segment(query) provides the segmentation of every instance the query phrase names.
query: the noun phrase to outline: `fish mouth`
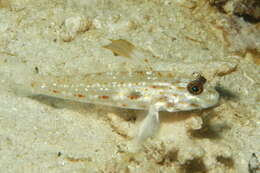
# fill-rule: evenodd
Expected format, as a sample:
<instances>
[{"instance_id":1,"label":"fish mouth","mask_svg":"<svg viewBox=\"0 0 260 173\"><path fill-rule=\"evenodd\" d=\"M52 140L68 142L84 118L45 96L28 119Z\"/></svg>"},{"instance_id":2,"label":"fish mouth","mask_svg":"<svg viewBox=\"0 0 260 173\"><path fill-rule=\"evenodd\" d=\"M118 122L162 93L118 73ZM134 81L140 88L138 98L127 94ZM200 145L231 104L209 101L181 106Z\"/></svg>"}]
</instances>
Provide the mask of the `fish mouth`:
<instances>
[{"instance_id":1,"label":"fish mouth","mask_svg":"<svg viewBox=\"0 0 260 173\"><path fill-rule=\"evenodd\" d=\"M219 102L220 98L219 94L213 94L215 95L211 95L209 98L205 99L194 100L194 101L190 103L190 105L193 109L194 110L208 109L219 106Z\"/></svg>"}]
</instances>

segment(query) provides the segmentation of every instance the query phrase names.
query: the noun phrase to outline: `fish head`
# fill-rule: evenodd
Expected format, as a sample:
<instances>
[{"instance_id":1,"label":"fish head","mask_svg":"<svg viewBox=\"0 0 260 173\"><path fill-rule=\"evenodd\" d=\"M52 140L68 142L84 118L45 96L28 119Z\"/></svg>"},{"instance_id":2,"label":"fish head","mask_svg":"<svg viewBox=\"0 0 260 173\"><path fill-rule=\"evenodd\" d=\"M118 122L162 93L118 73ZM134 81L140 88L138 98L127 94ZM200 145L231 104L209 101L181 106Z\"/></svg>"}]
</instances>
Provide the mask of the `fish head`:
<instances>
[{"instance_id":1,"label":"fish head","mask_svg":"<svg viewBox=\"0 0 260 173\"><path fill-rule=\"evenodd\" d=\"M200 77L194 80L189 79L185 79L177 83L174 83L170 92L171 92L168 96L167 102L165 105L165 110L170 112L185 111L197 110L206 109L218 105L220 96L219 94L214 87L208 83L204 77L200 76Z\"/></svg>"}]
</instances>

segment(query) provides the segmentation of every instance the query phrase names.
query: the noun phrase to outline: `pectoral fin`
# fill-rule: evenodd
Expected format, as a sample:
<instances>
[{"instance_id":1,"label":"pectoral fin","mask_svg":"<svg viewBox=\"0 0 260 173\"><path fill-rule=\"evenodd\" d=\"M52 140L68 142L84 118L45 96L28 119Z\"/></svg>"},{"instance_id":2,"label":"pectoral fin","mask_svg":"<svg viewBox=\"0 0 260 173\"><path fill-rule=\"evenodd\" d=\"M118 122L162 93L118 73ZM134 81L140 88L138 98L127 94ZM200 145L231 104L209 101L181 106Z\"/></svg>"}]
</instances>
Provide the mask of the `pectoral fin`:
<instances>
[{"instance_id":1,"label":"pectoral fin","mask_svg":"<svg viewBox=\"0 0 260 173\"><path fill-rule=\"evenodd\" d=\"M152 105L149 109L147 116L146 116L141 125L139 131L138 136L138 140L139 142L143 141L148 138L153 136L157 131L159 127L160 123L159 116L159 110L157 106L156 105Z\"/></svg>"}]
</instances>

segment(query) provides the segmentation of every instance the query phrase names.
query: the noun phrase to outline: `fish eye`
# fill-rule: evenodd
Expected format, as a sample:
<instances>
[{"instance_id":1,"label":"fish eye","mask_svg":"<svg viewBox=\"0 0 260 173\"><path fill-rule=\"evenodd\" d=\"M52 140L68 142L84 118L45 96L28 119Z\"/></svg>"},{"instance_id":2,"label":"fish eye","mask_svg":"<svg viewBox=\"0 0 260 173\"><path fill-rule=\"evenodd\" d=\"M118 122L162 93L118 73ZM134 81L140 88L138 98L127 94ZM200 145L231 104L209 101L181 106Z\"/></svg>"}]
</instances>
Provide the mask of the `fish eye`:
<instances>
[{"instance_id":1,"label":"fish eye","mask_svg":"<svg viewBox=\"0 0 260 173\"><path fill-rule=\"evenodd\" d=\"M203 91L203 84L201 82L197 81L194 81L190 82L187 86L188 91L192 94L194 95L198 95L202 93Z\"/></svg>"}]
</instances>

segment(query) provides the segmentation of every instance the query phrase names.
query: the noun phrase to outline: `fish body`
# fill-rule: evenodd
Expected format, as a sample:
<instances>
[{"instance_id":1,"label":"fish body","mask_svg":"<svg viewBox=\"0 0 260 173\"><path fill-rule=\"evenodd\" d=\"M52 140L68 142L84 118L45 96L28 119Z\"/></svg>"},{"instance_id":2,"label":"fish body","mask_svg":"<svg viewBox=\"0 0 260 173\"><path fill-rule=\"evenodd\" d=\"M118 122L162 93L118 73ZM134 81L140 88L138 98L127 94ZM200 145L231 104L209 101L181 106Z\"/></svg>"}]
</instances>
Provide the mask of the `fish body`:
<instances>
[{"instance_id":1,"label":"fish body","mask_svg":"<svg viewBox=\"0 0 260 173\"><path fill-rule=\"evenodd\" d=\"M138 135L140 139L145 139L153 135L158 127L159 123L159 111L164 111L173 112L203 109L215 106L219 100L219 94L214 88L199 78L195 79L191 76L187 76L180 74L173 74L172 72L162 71L134 71L132 72L108 72L88 74L79 76L44 76L38 75L34 77L30 84L32 93L72 100L81 102L99 104L124 108L131 109L148 110L148 114L141 127ZM196 87L203 87L201 93L192 93L189 88L189 85L194 83Z\"/></svg>"},{"instance_id":2,"label":"fish body","mask_svg":"<svg viewBox=\"0 0 260 173\"><path fill-rule=\"evenodd\" d=\"M204 87L203 93L196 95L192 94L187 89L187 85L194 80L190 77L176 76L172 72L146 71L136 71L132 72L109 72L88 74L80 76L38 76L32 80L31 85L33 93L51 96L66 99L82 102L106 105L130 109L148 110L150 105L160 102L162 105L160 111L176 112L208 108L215 105L218 101L219 96L215 89L208 87Z\"/></svg>"},{"instance_id":3,"label":"fish body","mask_svg":"<svg viewBox=\"0 0 260 173\"><path fill-rule=\"evenodd\" d=\"M125 40L113 40L110 44L102 47L109 50L116 56L122 57L133 62L137 67L144 64L146 68L142 71L108 72L97 73L74 76L47 76L37 75L29 80L31 92L34 94L39 94L77 101L81 102L99 104L124 108L131 109L148 110L148 114L142 123L138 135L138 141L142 140L153 135L159 126L159 111L175 112L205 109L217 105L219 101L219 94L214 88L207 83L205 78L199 75L195 78L191 75L189 76L182 74L173 73L169 71L155 71L151 66L150 59L145 57L156 57L148 51L139 48Z\"/></svg>"}]
</instances>

